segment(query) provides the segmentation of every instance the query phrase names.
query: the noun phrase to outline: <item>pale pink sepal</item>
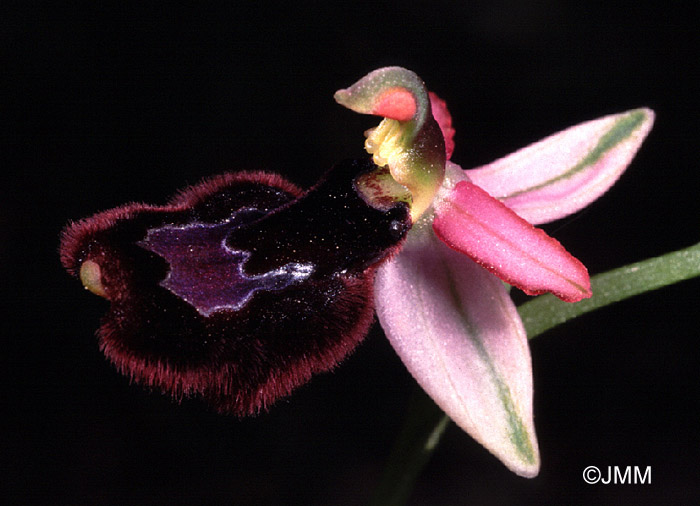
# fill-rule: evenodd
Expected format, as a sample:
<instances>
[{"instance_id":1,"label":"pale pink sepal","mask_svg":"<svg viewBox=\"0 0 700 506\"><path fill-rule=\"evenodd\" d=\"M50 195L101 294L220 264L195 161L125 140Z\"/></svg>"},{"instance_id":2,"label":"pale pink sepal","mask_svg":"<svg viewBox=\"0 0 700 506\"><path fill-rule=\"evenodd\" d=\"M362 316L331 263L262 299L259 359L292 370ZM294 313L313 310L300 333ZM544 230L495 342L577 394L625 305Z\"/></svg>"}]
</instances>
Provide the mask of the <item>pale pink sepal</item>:
<instances>
[{"instance_id":1,"label":"pale pink sepal","mask_svg":"<svg viewBox=\"0 0 700 506\"><path fill-rule=\"evenodd\" d=\"M451 189L445 187L441 188L434 203L435 217L432 224L436 235L449 246L466 255L497 276L531 295L549 292L568 302L575 302L591 296L589 275L584 265L565 250L561 244L541 230L536 228L477 186L467 181L460 181Z\"/></svg>"},{"instance_id":2,"label":"pale pink sepal","mask_svg":"<svg viewBox=\"0 0 700 506\"><path fill-rule=\"evenodd\" d=\"M472 182L503 202L530 223L539 224L559 219L583 208L599 197L613 185L631 161L653 124L655 114L649 109L641 108L583 123L553 135L487 165L466 171Z\"/></svg>"},{"instance_id":3,"label":"pale pink sepal","mask_svg":"<svg viewBox=\"0 0 700 506\"><path fill-rule=\"evenodd\" d=\"M533 421L531 361L525 331L517 312L503 284L495 277L459 253L450 249L435 238L428 224L423 230L412 230L404 248L391 260L378 269L375 284L375 299L378 317L386 335L408 369L421 386L451 419L497 457L516 474L533 478L539 471L540 459Z\"/></svg>"}]
</instances>

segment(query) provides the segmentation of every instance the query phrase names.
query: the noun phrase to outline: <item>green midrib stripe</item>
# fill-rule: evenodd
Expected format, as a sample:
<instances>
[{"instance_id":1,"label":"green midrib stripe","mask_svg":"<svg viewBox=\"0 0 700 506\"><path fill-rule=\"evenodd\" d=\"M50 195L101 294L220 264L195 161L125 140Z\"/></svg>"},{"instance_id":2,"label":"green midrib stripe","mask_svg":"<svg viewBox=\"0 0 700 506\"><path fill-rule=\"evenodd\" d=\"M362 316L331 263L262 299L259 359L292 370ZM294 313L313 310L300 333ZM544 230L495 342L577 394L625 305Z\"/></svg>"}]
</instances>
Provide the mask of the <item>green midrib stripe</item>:
<instances>
[{"instance_id":1,"label":"green midrib stripe","mask_svg":"<svg viewBox=\"0 0 700 506\"><path fill-rule=\"evenodd\" d=\"M638 129L648 116L643 109L636 109L618 119L612 126L599 140L595 147L579 162L567 171L554 178L546 181L538 185L512 193L502 198L512 198L528 192L535 191L557 182L571 177L577 173L598 162L603 156L607 152L630 137L633 132Z\"/></svg>"},{"instance_id":2,"label":"green midrib stripe","mask_svg":"<svg viewBox=\"0 0 700 506\"><path fill-rule=\"evenodd\" d=\"M494 366L490 356L479 337L479 330L470 324L460 302L461 299L453 282L448 268L447 276L451 297L459 311L461 320L468 329L466 333L483 362L487 364L490 376L496 387L498 394L507 416L507 422L510 428L509 433L509 438L518 451L524 461L530 464L534 464L536 460L534 450L526 429L514 406L510 389Z\"/></svg>"}]
</instances>

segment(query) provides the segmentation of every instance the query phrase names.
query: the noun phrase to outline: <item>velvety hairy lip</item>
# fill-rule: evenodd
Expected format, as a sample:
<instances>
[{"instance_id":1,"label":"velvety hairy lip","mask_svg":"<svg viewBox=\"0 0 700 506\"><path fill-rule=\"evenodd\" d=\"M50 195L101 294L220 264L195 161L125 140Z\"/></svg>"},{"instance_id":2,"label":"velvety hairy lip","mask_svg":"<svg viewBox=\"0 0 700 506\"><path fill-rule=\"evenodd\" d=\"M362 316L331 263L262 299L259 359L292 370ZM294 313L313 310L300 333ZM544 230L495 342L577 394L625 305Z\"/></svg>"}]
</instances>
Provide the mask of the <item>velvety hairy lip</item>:
<instances>
[{"instance_id":1,"label":"velvety hairy lip","mask_svg":"<svg viewBox=\"0 0 700 506\"><path fill-rule=\"evenodd\" d=\"M357 175L377 168L367 160L341 163L306 193L278 176L261 173L226 174L182 191L166 206L131 204L101 213L68 226L62 235L61 256L64 266L94 292L110 300L110 309L102 320L98 335L102 350L121 372L142 385L157 388L177 398L192 394L201 395L219 410L245 416L263 409L308 380L313 374L330 369L356 347L366 334L373 317L372 290L373 268L396 248L411 225L406 203L379 210L367 204L356 192L352 182Z\"/></svg>"}]
</instances>

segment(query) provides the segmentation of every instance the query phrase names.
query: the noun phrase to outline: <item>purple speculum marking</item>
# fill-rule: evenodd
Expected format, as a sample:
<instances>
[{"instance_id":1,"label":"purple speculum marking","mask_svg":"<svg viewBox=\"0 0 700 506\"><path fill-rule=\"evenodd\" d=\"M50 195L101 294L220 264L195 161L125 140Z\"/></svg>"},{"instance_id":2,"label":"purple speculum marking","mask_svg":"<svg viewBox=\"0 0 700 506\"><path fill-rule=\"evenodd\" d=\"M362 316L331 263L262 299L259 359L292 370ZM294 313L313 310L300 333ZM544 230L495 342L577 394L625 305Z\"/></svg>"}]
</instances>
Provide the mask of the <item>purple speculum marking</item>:
<instances>
[{"instance_id":1,"label":"purple speculum marking","mask_svg":"<svg viewBox=\"0 0 700 506\"><path fill-rule=\"evenodd\" d=\"M179 399L190 394L200 395L218 410L242 416L257 413L310 379L313 374L331 369L363 339L373 321L372 282L376 266L399 248L411 225L409 207L403 202L373 207L357 190L355 179L378 168L368 159L343 161L327 172L315 186L304 192L282 178L264 173L229 174L212 178L177 195L165 206L131 204L108 210L67 226L61 237L61 261L71 274L82 277L85 263L94 270L90 280L111 304L98 332L101 348L116 368L139 384L164 391Z\"/></svg>"},{"instance_id":2,"label":"purple speculum marking","mask_svg":"<svg viewBox=\"0 0 700 506\"><path fill-rule=\"evenodd\" d=\"M245 264L251 252L229 248L226 244L226 237L244 220L236 219L256 209L245 209L237 212L230 219L218 224L194 223L182 226L167 225L148 230L147 237L138 243L143 248L159 255L169 263L170 269L168 274L159 284L194 307L199 313L206 317L219 310L240 310L258 290L281 290L310 276L314 269L313 264L290 262L276 269L257 275L248 275L245 271Z\"/></svg>"}]
</instances>

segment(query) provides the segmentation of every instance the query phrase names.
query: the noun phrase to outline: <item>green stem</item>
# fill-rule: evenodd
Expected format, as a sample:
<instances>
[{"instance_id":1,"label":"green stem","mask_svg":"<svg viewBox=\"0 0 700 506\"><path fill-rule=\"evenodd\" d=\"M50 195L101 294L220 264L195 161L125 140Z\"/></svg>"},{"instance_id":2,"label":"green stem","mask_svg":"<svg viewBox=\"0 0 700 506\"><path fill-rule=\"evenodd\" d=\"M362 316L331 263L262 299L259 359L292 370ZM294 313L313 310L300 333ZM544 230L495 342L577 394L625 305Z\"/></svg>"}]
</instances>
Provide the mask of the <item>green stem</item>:
<instances>
[{"instance_id":1,"label":"green stem","mask_svg":"<svg viewBox=\"0 0 700 506\"><path fill-rule=\"evenodd\" d=\"M531 339L569 320L594 310L634 296L698 276L700 276L700 243L693 246L657 257L635 263L594 276L591 280L593 294L591 298L572 304L564 302L548 294L537 297L525 303L518 308L529 338Z\"/></svg>"},{"instance_id":2,"label":"green stem","mask_svg":"<svg viewBox=\"0 0 700 506\"><path fill-rule=\"evenodd\" d=\"M370 506L397 506L404 505L409 498L416 480L432 455L450 420L434 403L431 398L420 389L416 388L410 401L406 418L386 464L380 482L370 502Z\"/></svg>"},{"instance_id":3,"label":"green stem","mask_svg":"<svg viewBox=\"0 0 700 506\"><path fill-rule=\"evenodd\" d=\"M639 262L594 276L591 281L594 296L589 299L574 304L566 303L550 295L539 296L520 306L518 311L524 323L529 340L569 320L597 309L631 297L685 280L700 276L700 243L688 248ZM405 504L413 489L415 481L432 455L450 420L422 391L417 393L409 406L407 417L390 455L383 475L372 499L370 506L399 506Z\"/></svg>"}]
</instances>

